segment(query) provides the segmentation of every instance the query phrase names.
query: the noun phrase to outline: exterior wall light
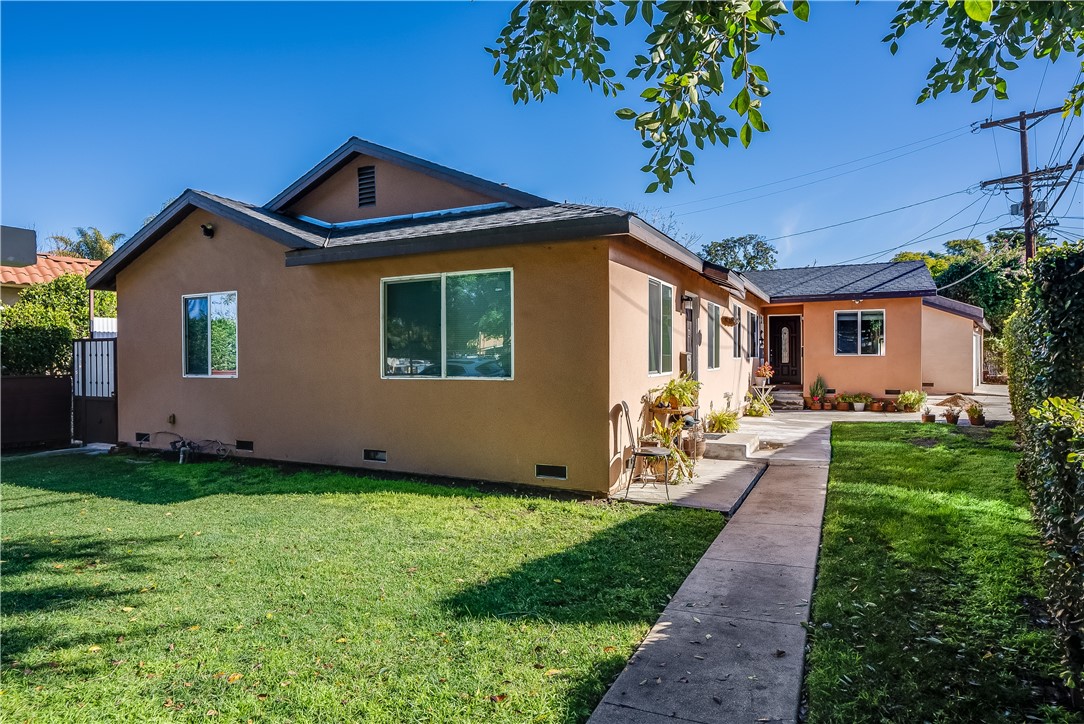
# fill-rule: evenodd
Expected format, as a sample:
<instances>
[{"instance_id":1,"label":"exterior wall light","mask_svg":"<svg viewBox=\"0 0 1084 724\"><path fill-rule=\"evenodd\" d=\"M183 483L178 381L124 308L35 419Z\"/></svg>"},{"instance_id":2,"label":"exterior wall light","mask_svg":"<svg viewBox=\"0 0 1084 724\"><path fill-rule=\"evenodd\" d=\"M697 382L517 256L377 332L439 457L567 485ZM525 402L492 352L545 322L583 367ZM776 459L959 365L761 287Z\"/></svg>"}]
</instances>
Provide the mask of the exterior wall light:
<instances>
[{"instance_id":1,"label":"exterior wall light","mask_svg":"<svg viewBox=\"0 0 1084 724\"><path fill-rule=\"evenodd\" d=\"M202 224L200 228L201 228L203 235L208 238L214 238L215 229L212 224Z\"/></svg>"}]
</instances>

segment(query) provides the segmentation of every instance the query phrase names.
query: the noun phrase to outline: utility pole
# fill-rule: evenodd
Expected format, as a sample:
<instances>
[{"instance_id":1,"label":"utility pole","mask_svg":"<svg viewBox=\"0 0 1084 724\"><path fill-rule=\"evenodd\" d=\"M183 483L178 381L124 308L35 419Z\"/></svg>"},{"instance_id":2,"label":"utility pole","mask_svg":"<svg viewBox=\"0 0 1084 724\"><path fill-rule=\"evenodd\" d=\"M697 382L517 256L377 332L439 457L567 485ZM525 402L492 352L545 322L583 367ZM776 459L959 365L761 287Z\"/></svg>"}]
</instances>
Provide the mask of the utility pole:
<instances>
[{"instance_id":1,"label":"utility pole","mask_svg":"<svg viewBox=\"0 0 1084 724\"><path fill-rule=\"evenodd\" d=\"M1060 107L1031 113L1020 112L1018 116L997 120L988 120L980 125L981 129L1000 127L1016 131L1020 137L1021 174L1017 177L1009 177L988 182L983 182L983 186L1019 180L1022 184L1023 194L1022 204L1023 226L1025 241L1025 260L1033 259L1035 252L1035 232L1032 190L1032 176L1042 173L1050 173L1051 169L1046 169L1034 172L1030 171L1028 140L1028 132L1030 128L1047 116L1060 112L1063 108ZM1028 124L1028 121L1034 119L1034 123ZM1016 126L1006 125L1015 122Z\"/></svg>"}]
</instances>

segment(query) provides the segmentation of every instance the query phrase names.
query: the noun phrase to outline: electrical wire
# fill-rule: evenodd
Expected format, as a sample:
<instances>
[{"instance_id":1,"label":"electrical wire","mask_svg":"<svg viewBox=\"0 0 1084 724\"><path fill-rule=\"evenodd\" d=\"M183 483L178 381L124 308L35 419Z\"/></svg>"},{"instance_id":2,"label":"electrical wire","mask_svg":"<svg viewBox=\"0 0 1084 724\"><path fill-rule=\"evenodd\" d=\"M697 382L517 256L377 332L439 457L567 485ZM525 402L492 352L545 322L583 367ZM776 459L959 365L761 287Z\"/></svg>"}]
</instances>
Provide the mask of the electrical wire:
<instances>
[{"instance_id":1,"label":"electrical wire","mask_svg":"<svg viewBox=\"0 0 1084 724\"><path fill-rule=\"evenodd\" d=\"M766 239L765 241L770 242L804 235L838 227L882 216L922 205L960 194L972 192L975 187L969 187L969 188L945 194L932 198L895 208L869 215L832 224L825 226Z\"/></svg>"},{"instance_id":2,"label":"electrical wire","mask_svg":"<svg viewBox=\"0 0 1084 724\"><path fill-rule=\"evenodd\" d=\"M939 292L954 286L970 278L990 265L994 261L994 257L991 258L974 270L963 277L941 287L937 287L936 291Z\"/></svg>"},{"instance_id":3,"label":"electrical wire","mask_svg":"<svg viewBox=\"0 0 1084 724\"><path fill-rule=\"evenodd\" d=\"M675 203L660 208L673 208L700 203L760 189L788 182L829 171L930 141L951 134L956 134L951 137L917 149L855 169L812 182L815 183L851 173L915 153L967 135L974 124L970 124L923 139L849 161L836 164L812 171L746 188L693 200Z\"/></svg>"},{"instance_id":4,"label":"electrical wire","mask_svg":"<svg viewBox=\"0 0 1084 724\"><path fill-rule=\"evenodd\" d=\"M912 244L917 243L924 237L954 218L958 216L979 202L984 197L978 196L972 202L934 226L915 237L902 244L896 246L849 259L836 263L839 264L845 264L864 259L875 258L887 253L901 249ZM986 197L986 203L980 211L978 218L980 218L985 211L993 196L988 194ZM943 233L953 233L951 231Z\"/></svg>"}]
</instances>

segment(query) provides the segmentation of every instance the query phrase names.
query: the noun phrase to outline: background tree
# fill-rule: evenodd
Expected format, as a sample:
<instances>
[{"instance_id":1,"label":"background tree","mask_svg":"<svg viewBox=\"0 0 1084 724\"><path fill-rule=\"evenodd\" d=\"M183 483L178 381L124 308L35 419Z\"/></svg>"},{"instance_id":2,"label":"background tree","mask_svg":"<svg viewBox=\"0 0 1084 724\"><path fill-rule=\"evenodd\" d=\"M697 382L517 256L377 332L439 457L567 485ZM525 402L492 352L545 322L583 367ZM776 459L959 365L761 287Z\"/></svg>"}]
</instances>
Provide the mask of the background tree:
<instances>
[{"instance_id":1,"label":"background tree","mask_svg":"<svg viewBox=\"0 0 1084 724\"><path fill-rule=\"evenodd\" d=\"M12 308L22 305L32 305L50 310L63 311L70 319L72 334L77 338L87 337L89 333L89 318L88 293L85 277L75 274L66 274L45 283L31 285L22 292L18 301ZM112 292L95 292L95 315L99 317L115 317L117 308L116 294Z\"/></svg>"},{"instance_id":2,"label":"background tree","mask_svg":"<svg viewBox=\"0 0 1084 724\"><path fill-rule=\"evenodd\" d=\"M89 259L104 260L113 253L115 247L126 235L122 233L114 233L106 236L96 227L75 227L76 236L74 239L64 235L53 235L48 238L55 245L55 253L62 255Z\"/></svg>"},{"instance_id":3,"label":"background tree","mask_svg":"<svg viewBox=\"0 0 1084 724\"><path fill-rule=\"evenodd\" d=\"M640 203L631 203L624 206L625 210L633 212L642 219L686 248L691 249L701 241L702 234L688 231L684 228L674 211L665 211L656 206Z\"/></svg>"},{"instance_id":4,"label":"background tree","mask_svg":"<svg viewBox=\"0 0 1084 724\"><path fill-rule=\"evenodd\" d=\"M700 254L703 259L738 271L773 269L776 265L777 249L762 236L753 234L748 234L736 237L731 237L707 243L702 248Z\"/></svg>"},{"instance_id":5,"label":"background tree","mask_svg":"<svg viewBox=\"0 0 1084 724\"><path fill-rule=\"evenodd\" d=\"M646 191L670 190L681 173L691 179L696 149L737 139L747 147L755 132L768 132L762 103L769 94L767 69L752 62L764 38L784 35L782 18L790 14L804 22L810 15L808 0L793 0L789 8L783 0L740 0L724 2L645 2L601 0L571 3L539 0L517 4L492 48L485 49L496 59L494 70L510 88L514 103L542 100L559 89L559 80L567 75L614 97L625 90L625 78L641 87L639 108L619 108L616 116L631 123L652 155L642 170L655 176ZM1084 1L1028 2L1019 0L907 1L901 3L884 40L893 54L911 27L939 28L950 60L936 59L917 102L921 103L944 92L970 91L975 103L992 91L998 99L1008 98L1004 73L1014 70L1025 56L1055 62L1062 53L1084 56ZM648 29L639 54L619 64L621 74L607 60L611 45L604 32L609 28L642 24ZM1080 115L1084 96L1084 80L1067 90L1065 110Z\"/></svg>"},{"instance_id":6,"label":"background tree","mask_svg":"<svg viewBox=\"0 0 1084 724\"><path fill-rule=\"evenodd\" d=\"M1022 233L998 232L988 236L986 242L973 238L947 241L944 252L902 252L893 257L893 261L921 260L926 262L940 295L982 307L991 326L993 336L1000 336L1005 323L1021 293L1025 276L1022 258L1023 238ZM1050 246L1045 237L1040 236L1037 240L1038 246Z\"/></svg>"}]
</instances>

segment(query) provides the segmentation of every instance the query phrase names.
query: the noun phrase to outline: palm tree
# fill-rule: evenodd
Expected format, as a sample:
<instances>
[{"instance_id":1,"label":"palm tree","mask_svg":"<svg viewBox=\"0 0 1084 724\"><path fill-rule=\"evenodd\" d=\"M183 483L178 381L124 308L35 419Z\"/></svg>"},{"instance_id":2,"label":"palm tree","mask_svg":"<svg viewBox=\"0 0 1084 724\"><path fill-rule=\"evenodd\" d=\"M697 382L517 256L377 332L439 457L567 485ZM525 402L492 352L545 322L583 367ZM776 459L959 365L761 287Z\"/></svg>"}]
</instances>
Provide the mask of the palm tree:
<instances>
[{"instance_id":1,"label":"palm tree","mask_svg":"<svg viewBox=\"0 0 1084 724\"><path fill-rule=\"evenodd\" d=\"M55 253L60 255L99 260L103 260L113 253L115 245L127 236L119 232L106 236L96 227L76 227L76 239L59 234L48 237L56 246Z\"/></svg>"}]
</instances>

